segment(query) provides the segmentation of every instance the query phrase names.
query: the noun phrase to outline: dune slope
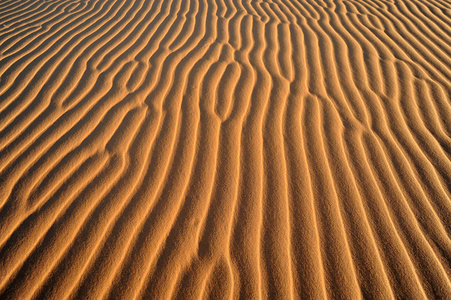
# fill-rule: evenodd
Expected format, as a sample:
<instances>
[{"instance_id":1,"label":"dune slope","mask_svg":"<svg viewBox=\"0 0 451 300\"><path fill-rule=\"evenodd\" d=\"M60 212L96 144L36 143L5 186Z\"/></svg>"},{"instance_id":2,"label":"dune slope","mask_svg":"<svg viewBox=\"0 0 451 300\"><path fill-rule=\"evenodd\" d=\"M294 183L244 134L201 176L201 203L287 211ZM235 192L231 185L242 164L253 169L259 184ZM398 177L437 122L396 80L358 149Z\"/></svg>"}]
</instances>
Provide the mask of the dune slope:
<instances>
[{"instance_id":1,"label":"dune slope","mask_svg":"<svg viewBox=\"0 0 451 300\"><path fill-rule=\"evenodd\" d=\"M4 0L0 2L0 299L169 299L327 299L449 299L451 292L451 2L446 0Z\"/></svg>"}]
</instances>

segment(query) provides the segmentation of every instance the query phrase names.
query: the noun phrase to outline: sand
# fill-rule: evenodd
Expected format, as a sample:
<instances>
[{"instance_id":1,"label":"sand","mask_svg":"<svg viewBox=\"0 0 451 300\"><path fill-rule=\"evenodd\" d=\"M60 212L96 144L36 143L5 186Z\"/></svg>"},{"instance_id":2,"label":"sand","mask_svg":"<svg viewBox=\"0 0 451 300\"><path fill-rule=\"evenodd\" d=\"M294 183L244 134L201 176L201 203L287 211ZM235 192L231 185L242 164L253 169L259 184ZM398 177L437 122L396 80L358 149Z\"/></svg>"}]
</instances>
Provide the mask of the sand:
<instances>
[{"instance_id":1,"label":"sand","mask_svg":"<svg viewBox=\"0 0 451 300\"><path fill-rule=\"evenodd\" d=\"M0 299L342 299L451 299L451 1L445 0L45 0L1 0L0 5Z\"/></svg>"}]
</instances>

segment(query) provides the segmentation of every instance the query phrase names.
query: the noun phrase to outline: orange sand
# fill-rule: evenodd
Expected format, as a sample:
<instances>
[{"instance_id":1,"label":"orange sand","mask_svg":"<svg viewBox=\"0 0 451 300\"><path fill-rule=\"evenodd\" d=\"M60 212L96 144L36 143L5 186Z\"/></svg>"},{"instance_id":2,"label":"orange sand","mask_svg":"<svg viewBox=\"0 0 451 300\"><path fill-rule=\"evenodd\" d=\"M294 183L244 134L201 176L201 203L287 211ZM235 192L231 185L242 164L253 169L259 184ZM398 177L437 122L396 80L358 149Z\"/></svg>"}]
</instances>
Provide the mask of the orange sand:
<instances>
[{"instance_id":1,"label":"orange sand","mask_svg":"<svg viewBox=\"0 0 451 300\"><path fill-rule=\"evenodd\" d=\"M0 299L170 299L362 299L451 299L451 1L439 0L1 0L0 5Z\"/></svg>"}]
</instances>

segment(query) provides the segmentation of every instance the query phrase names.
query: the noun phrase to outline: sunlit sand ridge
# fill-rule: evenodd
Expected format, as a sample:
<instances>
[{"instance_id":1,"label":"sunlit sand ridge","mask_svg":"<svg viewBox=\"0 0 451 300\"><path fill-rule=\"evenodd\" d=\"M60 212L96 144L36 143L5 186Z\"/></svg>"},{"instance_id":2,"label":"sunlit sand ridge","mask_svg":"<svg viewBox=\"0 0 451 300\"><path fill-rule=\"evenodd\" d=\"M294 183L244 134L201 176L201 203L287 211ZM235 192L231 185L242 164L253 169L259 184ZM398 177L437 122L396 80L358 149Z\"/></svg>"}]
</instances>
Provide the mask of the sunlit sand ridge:
<instances>
[{"instance_id":1,"label":"sunlit sand ridge","mask_svg":"<svg viewBox=\"0 0 451 300\"><path fill-rule=\"evenodd\" d=\"M445 0L35 0L1 0L0 5L0 299L135 299L200 299L451 299L451 1Z\"/></svg>"}]
</instances>

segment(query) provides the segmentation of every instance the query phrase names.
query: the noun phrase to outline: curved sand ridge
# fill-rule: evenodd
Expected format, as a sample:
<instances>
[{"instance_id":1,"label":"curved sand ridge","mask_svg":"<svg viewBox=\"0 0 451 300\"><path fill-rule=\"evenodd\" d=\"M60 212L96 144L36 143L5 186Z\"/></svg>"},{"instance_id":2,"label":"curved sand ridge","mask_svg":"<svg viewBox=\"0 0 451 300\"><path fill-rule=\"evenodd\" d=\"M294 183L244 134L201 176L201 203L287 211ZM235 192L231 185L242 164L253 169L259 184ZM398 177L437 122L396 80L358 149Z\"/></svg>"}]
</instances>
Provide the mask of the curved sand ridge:
<instances>
[{"instance_id":1,"label":"curved sand ridge","mask_svg":"<svg viewBox=\"0 0 451 300\"><path fill-rule=\"evenodd\" d=\"M233 298L400 299L447 298L451 293L451 2L444 0L304 0L150 0L25 0L0 1L0 299L101 299Z\"/></svg>"}]
</instances>

